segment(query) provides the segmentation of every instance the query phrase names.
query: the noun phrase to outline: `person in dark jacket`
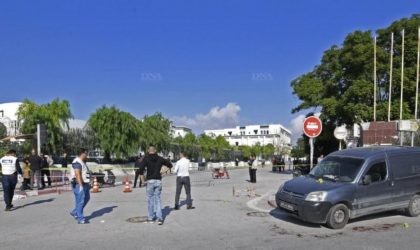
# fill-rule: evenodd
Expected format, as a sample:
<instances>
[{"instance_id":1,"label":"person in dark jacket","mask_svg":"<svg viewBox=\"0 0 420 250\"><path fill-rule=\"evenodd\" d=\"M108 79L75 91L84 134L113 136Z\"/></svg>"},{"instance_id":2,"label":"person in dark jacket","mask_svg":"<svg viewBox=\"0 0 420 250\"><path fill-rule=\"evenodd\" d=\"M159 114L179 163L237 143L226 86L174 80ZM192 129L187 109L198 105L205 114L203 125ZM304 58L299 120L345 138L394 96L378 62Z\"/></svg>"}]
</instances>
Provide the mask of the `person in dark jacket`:
<instances>
[{"instance_id":1,"label":"person in dark jacket","mask_svg":"<svg viewBox=\"0 0 420 250\"><path fill-rule=\"evenodd\" d=\"M45 186L44 176L47 176L47 180L48 186L50 189L52 182L51 183L51 178L50 169L49 171L50 164L48 160L48 157L41 153L42 162L41 169L41 179L42 189L45 189L46 185Z\"/></svg>"},{"instance_id":2,"label":"person in dark jacket","mask_svg":"<svg viewBox=\"0 0 420 250\"><path fill-rule=\"evenodd\" d=\"M140 176L143 184L144 182L144 171L147 170L147 178L146 187L148 207L148 218L147 223L154 223L154 219L157 218L159 225L163 225L164 222L162 213L161 204L161 197L160 197L162 189L162 177L161 172L163 165L169 168L173 168L171 162L157 155L156 147L151 146L148 150L148 155L145 156L143 160L139 165Z\"/></svg>"},{"instance_id":3,"label":"person in dark jacket","mask_svg":"<svg viewBox=\"0 0 420 250\"><path fill-rule=\"evenodd\" d=\"M144 158L145 157L140 154L138 158L135 163L135 169L136 167L135 176L133 187L134 188L136 188L138 179L139 179L140 175L140 164L143 160ZM139 188L143 187L142 186L142 181L140 180L139 184Z\"/></svg>"},{"instance_id":4,"label":"person in dark jacket","mask_svg":"<svg viewBox=\"0 0 420 250\"><path fill-rule=\"evenodd\" d=\"M30 187L33 188L34 188L34 183L36 178L36 180L38 189L42 189L41 186L41 176L42 158L38 155L37 154L35 149L32 149L31 154L28 158L25 159L25 161L29 164L30 170Z\"/></svg>"}]
</instances>

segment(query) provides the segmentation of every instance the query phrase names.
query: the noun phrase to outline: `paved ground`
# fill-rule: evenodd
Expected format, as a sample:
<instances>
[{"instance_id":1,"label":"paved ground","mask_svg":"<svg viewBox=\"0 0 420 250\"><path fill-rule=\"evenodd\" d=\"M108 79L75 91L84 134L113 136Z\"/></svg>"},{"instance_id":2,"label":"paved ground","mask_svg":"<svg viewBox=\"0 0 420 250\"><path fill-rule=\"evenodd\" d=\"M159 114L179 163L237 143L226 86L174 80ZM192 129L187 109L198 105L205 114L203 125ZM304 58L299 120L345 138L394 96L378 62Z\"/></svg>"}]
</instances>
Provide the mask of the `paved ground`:
<instances>
[{"instance_id":1,"label":"paved ground","mask_svg":"<svg viewBox=\"0 0 420 250\"><path fill-rule=\"evenodd\" d=\"M166 221L164 226L152 225L134 222L143 219L146 214L145 189L137 189L128 194L124 194L121 187L103 189L101 193L92 195L91 203L86 207L86 214L90 216L90 225L78 225L68 214L73 204L73 197L71 193L54 194L32 197L15 202L15 206L21 206L11 213L0 212L0 249L363 249L368 250L391 249L420 249L420 218L409 218L395 212L364 218L350 223L344 230L334 231L321 226L302 223L271 207L269 201L282 182L292 177L290 175L274 174L267 169L258 170L259 181L255 193L260 197L248 197L247 186L247 169L231 171L231 179L211 181L209 172L200 172L192 175L194 204L198 209L189 212L183 206L181 211L172 211L175 182L175 178L171 176L165 178L162 196ZM238 198L233 196L233 186L235 186ZM409 224L408 228L403 227L404 222Z\"/></svg>"}]
</instances>

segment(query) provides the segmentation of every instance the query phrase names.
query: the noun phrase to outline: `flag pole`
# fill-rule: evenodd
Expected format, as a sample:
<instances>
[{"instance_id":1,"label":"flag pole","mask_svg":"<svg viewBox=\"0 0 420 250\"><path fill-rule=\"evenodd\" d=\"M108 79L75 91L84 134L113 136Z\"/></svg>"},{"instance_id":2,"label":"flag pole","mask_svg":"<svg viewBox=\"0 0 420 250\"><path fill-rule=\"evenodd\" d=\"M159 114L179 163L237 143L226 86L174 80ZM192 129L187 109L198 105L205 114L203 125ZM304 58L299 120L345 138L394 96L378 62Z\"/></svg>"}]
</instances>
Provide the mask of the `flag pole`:
<instances>
[{"instance_id":1,"label":"flag pole","mask_svg":"<svg viewBox=\"0 0 420 250\"><path fill-rule=\"evenodd\" d=\"M374 120L376 123L377 115L376 113L377 109L377 77L376 60L376 54L377 38L375 35L374 40L374 77L373 75L374 81Z\"/></svg>"},{"instance_id":2,"label":"flag pole","mask_svg":"<svg viewBox=\"0 0 420 250\"><path fill-rule=\"evenodd\" d=\"M390 58L390 72L389 77L390 75L389 82L389 91L388 116L388 122L392 121L391 120L391 111L392 93L392 83L393 65L393 50L394 38L394 34L392 31L391 36L391 41Z\"/></svg>"},{"instance_id":3,"label":"flag pole","mask_svg":"<svg viewBox=\"0 0 420 250\"><path fill-rule=\"evenodd\" d=\"M415 113L414 118L417 122L418 118L418 106L419 88L419 77L420 71L419 73L420 63L420 27L418 27L418 46L417 57L417 61L416 80L416 86L415 105ZM414 137L415 133L413 131L412 136L411 146L414 147Z\"/></svg>"},{"instance_id":4,"label":"flag pole","mask_svg":"<svg viewBox=\"0 0 420 250\"><path fill-rule=\"evenodd\" d=\"M401 79L400 102L400 125L401 125L403 117L403 98L404 80L404 40L405 32L403 28L402 33L402 42L401 67ZM400 143L402 147L403 145L403 133L404 132L400 131Z\"/></svg>"}]
</instances>

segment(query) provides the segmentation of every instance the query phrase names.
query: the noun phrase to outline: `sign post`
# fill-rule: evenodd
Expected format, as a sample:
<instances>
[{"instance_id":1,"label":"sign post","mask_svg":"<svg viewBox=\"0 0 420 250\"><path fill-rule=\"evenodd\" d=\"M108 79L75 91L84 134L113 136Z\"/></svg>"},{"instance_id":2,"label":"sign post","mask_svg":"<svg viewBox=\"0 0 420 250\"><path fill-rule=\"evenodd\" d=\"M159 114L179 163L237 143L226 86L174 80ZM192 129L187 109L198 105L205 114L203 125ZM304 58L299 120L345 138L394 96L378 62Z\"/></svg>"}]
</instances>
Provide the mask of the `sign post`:
<instances>
[{"instance_id":1,"label":"sign post","mask_svg":"<svg viewBox=\"0 0 420 250\"><path fill-rule=\"evenodd\" d=\"M321 134L322 130L322 122L318 117L314 116L309 116L311 117L306 118L304 122L303 131L305 135L309 137L310 151L310 166L311 170L313 168L314 148L314 138L318 137Z\"/></svg>"},{"instance_id":2,"label":"sign post","mask_svg":"<svg viewBox=\"0 0 420 250\"><path fill-rule=\"evenodd\" d=\"M339 140L339 150L342 150L342 140L345 140L347 138L348 132L345 126L340 126L342 127L338 127L334 130L334 134L335 138Z\"/></svg>"}]
</instances>

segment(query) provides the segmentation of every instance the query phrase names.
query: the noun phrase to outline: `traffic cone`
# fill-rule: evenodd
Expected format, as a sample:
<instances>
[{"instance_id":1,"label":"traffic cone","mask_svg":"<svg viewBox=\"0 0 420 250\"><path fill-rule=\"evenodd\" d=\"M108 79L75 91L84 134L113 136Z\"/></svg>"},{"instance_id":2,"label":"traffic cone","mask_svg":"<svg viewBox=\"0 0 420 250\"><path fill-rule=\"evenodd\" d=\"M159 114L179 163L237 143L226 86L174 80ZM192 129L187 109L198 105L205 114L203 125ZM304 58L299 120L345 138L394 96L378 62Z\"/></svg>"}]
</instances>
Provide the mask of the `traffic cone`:
<instances>
[{"instance_id":1,"label":"traffic cone","mask_svg":"<svg viewBox=\"0 0 420 250\"><path fill-rule=\"evenodd\" d=\"M93 186L92 193L98 193L102 191L99 190L99 186L97 181L97 177L95 175L94 179L94 183Z\"/></svg>"},{"instance_id":2,"label":"traffic cone","mask_svg":"<svg viewBox=\"0 0 420 250\"><path fill-rule=\"evenodd\" d=\"M123 192L126 193L132 192L129 182L128 177L127 175L125 178L125 187Z\"/></svg>"}]
</instances>

